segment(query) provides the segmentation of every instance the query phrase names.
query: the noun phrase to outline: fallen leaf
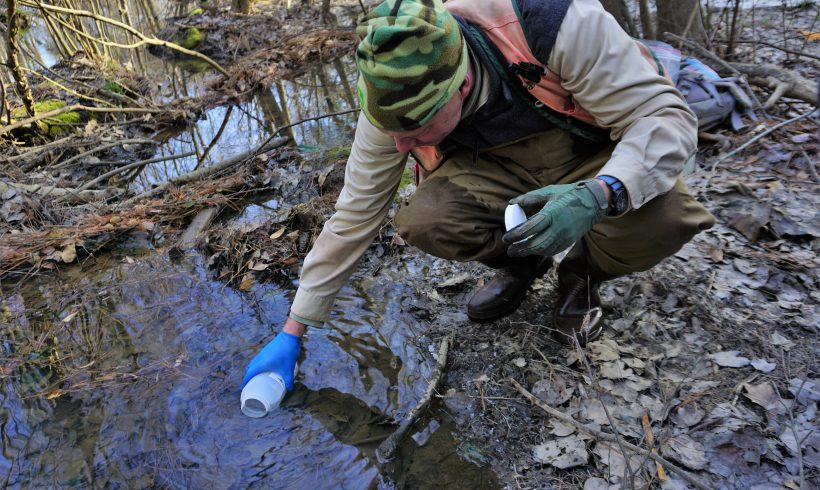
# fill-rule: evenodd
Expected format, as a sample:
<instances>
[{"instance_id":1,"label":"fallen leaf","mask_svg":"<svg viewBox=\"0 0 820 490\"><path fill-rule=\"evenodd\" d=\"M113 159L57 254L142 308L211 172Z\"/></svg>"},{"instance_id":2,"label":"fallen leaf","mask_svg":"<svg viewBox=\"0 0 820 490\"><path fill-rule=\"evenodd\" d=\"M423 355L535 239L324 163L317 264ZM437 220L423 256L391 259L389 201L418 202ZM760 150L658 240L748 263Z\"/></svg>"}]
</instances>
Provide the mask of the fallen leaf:
<instances>
[{"instance_id":1,"label":"fallen leaf","mask_svg":"<svg viewBox=\"0 0 820 490\"><path fill-rule=\"evenodd\" d=\"M776 368L776 364L769 362L763 359L755 359L751 361L751 364L755 369L764 373L768 373L772 371Z\"/></svg>"},{"instance_id":2,"label":"fallen leaf","mask_svg":"<svg viewBox=\"0 0 820 490\"><path fill-rule=\"evenodd\" d=\"M697 407L690 403L679 406L674 412L672 416L672 421L677 425L684 427L690 427L695 425L703 419L705 412Z\"/></svg>"},{"instance_id":3,"label":"fallen leaf","mask_svg":"<svg viewBox=\"0 0 820 490\"><path fill-rule=\"evenodd\" d=\"M261 262L258 262L253 264L250 268L251 270L258 271L262 271L268 268L270 264L266 264Z\"/></svg>"},{"instance_id":4,"label":"fallen leaf","mask_svg":"<svg viewBox=\"0 0 820 490\"><path fill-rule=\"evenodd\" d=\"M129 264L131 264L135 263L135 261L132 257L128 256L125 256L124 259L125 262Z\"/></svg>"},{"instance_id":5,"label":"fallen leaf","mask_svg":"<svg viewBox=\"0 0 820 490\"><path fill-rule=\"evenodd\" d=\"M245 274L240 282L239 289L243 291L250 291L252 288L254 282L254 278L252 274Z\"/></svg>"},{"instance_id":6,"label":"fallen leaf","mask_svg":"<svg viewBox=\"0 0 820 490\"><path fill-rule=\"evenodd\" d=\"M612 361L618 360L620 356L618 345L614 340L608 339L604 339L599 341L589 343L587 346L590 352L590 357L592 360L597 362Z\"/></svg>"},{"instance_id":7,"label":"fallen leaf","mask_svg":"<svg viewBox=\"0 0 820 490\"><path fill-rule=\"evenodd\" d=\"M50 400L57 398L61 396L66 393L62 390L60 389L56 389L47 395L47 399Z\"/></svg>"},{"instance_id":8,"label":"fallen leaf","mask_svg":"<svg viewBox=\"0 0 820 490\"><path fill-rule=\"evenodd\" d=\"M724 367L734 367L732 368L743 367L749 365L750 361L749 359L738 355L740 351L726 351L708 355L717 365Z\"/></svg>"},{"instance_id":9,"label":"fallen leaf","mask_svg":"<svg viewBox=\"0 0 820 490\"><path fill-rule=\"evenodd\" d=\"M72 243L65 247L61 253L61 257L62 261L66 263L70 263L74 261L77 257L76 246Z\"/></svg>"},{"instance_id":10,"label":"fallen leaf","mask_svg":"<svg viewBox=\"0 0 820 490\"><path fill-rule=\"evenodd\" d=\"M662 445L662 454L667 457L693 470L699 470L705 468L709 462L706 456L705 448L700 442L696 441L686 434L680 434L671 438Z\"/></svg>"},{"instance_id":11,"label":"fallen leaf","mask_svg":"<svg viewBox=\"0 0 820 490\"><path fill-rule=\"evenodd\" d=\"M752 385L747 383L742 384L742 387L745 391L745 395L753 402L761 406L767 411L771 411L779 407L779 397L770 383L765 382L756 385Z\"/></svg>"},{"instance_id":12,"label":"fallen leaf","mask_svg":"<svg viewBox=\"0 0 820 490\"><path fill-rule=\"evenodd\" d=\"M584 441L576 436L568 436L533 447L533 457L537 462L550 465L560 469L564 469L584 465L588 462L588 454Z\"/></svg>"},{"instance_id":13,"label":"fallen leaf","mask_svg":"<svg viewBox=\"0 0 820 490\"><path fill-rule=\"evenodd\" d=\"M801 30L797 32L803 36L804 36L807 41L816 41L820 40L820 32L816 32Z\"/></svg>"},{"instance_id":14,"label":"fallen leaf","mask_svg":"<svg viewBox=\"0 0 820 490\"><path fill-rule=\"evenodd\" d=\"M79 312L80 311L77 310L70 312L68 315L61 320L63 323L67 323L71 321L74 317L76 317Z\"/></svg>"},{"instance_id":15,"label":"fallen leaf","mask_svg":"<svg viewBox=\"0 0 820 490\"><path fill-rule=\"evenodd\" d=\"M535 382L532 388L532 393L538 398L542 400L549 405L554 407L562 405L570 399L574 391L573 387L568 387L564 379L556 375L548 379L543 379Z\"/></svg>"},{"instance_id":16,"label":"fallen leaf","mask_svg":"<svg viewBox=\"0 0 820 490\"><path fill-rule=\"evenodd\" d=\"M736 258L733 262L734 266L741 272L745 274L752 274L757 271L758 267L747 260L739 258Z\"/></svg>"},{"instance_id":17,"label":"fallen leaf","mask_svg":"<svg viewBox=\"0 0 820 490\"><path fill-rule=\"evenodd\" d=\"M601 478L596 477L592 477L587 479L584 483L583 490L609 490L610 485L607 481Z\"/></svg>"},{"instance_id":18,"label":"fallen leaf","mask_svg":"<svg viewBox=\"0 0 820 490\"><path fill-rule=\"evenodd\" d=\"M287 228L283 226L275 232L274 233L270 235L269 239L271 240L275 240L283 235Z\"/></svg>"},{"instance_id":19,"label":"fallen leaf","mask_svg":"<svg viewBox=\"0 0 820 490\"><path fill-rule=\"evenodd\" d=\"M517 358L512 361L514 365L520 368L522 368L526 366L527 365L526 360L522 357L518 357L520 358Z\"/></svg>"},{"instance_id":20,"label":"fallen leaf","mask_svg":"<svg viewBox=\"0 0 820 490\"><path fill-rule=\"evenodd\" d=\"M715 247L710 247L708 253L708 254L710 258L713 262L722 262L724 257L724 253L723 250Z\"/></svg>"},{"instance_id":21,"label":"fallen leaf","mask_svg":"<svg viewBox=\"0 0 820 490\"><path fill-rule=\"evenodd\" d=\"M550 427L552 427L550 433L558 437L565 437L572 434L577 430L573 425L565 424L557 419L550 419Z\"/></svg>"},{"instance_id":22,"label":"fallen leaf","mask_svg":"<svg viewBox=\"0 0 820 490\"><path fill-rule=\"evenodd\" d=\"M794 342L784 336L778 332L771 333L771 340L772 344L776 346L781 347L785 350L789 350L795 345Z\"/></svg>"},{"instance_id":23,"label":"fallen leaf","mask_svg":"<svg viewBox=\"0 0 820 490\"><path fill-rule=\"evenodd\" d=\"M620 360L612 362L606 362L601 365L600 372L601 376L611 379L628 379L636 381L638 378L631 369L626 367L623 361Z\"/></svg>"}]
</instances>

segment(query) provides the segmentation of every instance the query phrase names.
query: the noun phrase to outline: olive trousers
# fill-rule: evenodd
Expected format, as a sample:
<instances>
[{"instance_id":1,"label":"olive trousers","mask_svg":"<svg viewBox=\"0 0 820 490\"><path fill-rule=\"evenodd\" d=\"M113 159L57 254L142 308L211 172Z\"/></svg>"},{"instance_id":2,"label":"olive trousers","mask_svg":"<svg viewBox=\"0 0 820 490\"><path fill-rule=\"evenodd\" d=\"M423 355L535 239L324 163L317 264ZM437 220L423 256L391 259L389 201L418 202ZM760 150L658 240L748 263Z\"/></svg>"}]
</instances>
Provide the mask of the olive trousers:
<instances>
[{"instance_id":1,"label":"olive trousers","mask_svg":"<svg viewBox=\"0 0 820 490\"><path fill-rule=\"evenodd\" d=\"M597 144L578 140L565 131L556 129L519 142L475 153L465 150L458 150L447 155L445 161L421 183L409 202L400 209L395 219L396 226L401 236L410 244L434 256L457 261L480 261L491 264L506 256L506 247L502 240L504 232L504 211L510 198L552 184L570 183L595 177L610 157L615 144ZM691 196L679 177L670 191L619 217L606 218L585 235L583 245L589 259L605 274L616 276L649 269L665 258L675 253L697 233L713 226L715 217Z\"/></svg>"}]
</instances>

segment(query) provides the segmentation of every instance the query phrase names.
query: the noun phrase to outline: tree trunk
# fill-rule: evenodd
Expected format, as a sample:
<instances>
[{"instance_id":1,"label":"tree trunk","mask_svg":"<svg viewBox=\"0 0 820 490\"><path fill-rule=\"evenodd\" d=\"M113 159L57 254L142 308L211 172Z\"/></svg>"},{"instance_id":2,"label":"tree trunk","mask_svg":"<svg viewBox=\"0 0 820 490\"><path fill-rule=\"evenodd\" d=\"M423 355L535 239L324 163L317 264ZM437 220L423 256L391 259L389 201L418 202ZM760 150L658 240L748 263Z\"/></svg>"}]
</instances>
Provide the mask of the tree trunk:
<instances>
[{"instance_id":1,"label":"tree trunk","mask_svg":"<svg viewBox=\"0 0 820 490\"><path fill-rule=\"evenodd\" d=\"M613 16L619 24L630 36L637 37L638 35L634 20L631 15L625 0L600 0L601 3L605 10Z\"/></svg>"},{"instance_id":2,"label":"tree trunk","mask_svg":"<svg viewBox=\"0 0 820 490\"><path fill-rule=\"evenodd\" d=\"M237 13L246 14L250 14L253 6L253 0L231 0L231 11Z\"/></svg>"},{"instance_id":3,"label":"tree trunk","mask_svg":"<svg viewBox=\"0 0 820 490\"><path fill-rule=\"evenodd\" d=\"M643 38L648 39L657 39L656 35L652 15L648 4L648 0L639 0L639 9Z\"/></svg>"},{"instance_id":4,"label":"tree trunk","mask_svg":"<svg viewBox=\"0 0 820 490\"><path fill-rule=\"evenodd\" d=\"M656 0L658 25L658 36L662 38L662 33L669 32L695 41L699 43L705 42L707 37L699 11L699 0Z\"/></svg>"},{"instance_id":5,"label":"tree trunk","mask_svg":"<svg viewBox=\"0 0 820 490\"><path fill-rule=\"evenodd\" d=\"M15 88L18 94L21 98L28 114L32 117L36 116L33 97L24 71L19 63L18 56L19 48L17 42L17 37L20 30L21 24L24 20L17 11L17 0L8 0L6 17L7 21L7 39L8 59L7 63L15 82Z\"/></svg>"}]
</instances>

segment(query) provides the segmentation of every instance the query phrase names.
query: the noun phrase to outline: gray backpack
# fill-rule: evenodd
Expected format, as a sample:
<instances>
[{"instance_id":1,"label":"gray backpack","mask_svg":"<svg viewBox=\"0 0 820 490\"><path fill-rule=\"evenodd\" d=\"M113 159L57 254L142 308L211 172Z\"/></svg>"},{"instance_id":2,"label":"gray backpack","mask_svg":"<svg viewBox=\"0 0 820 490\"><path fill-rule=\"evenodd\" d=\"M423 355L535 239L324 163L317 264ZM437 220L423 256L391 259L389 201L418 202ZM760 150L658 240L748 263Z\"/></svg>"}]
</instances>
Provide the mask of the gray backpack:
<instances>
[{"instance_id":1,"label":"gray backpack","mask_svg":"<svg viewBox=\"0 0 820 490\"><path fill-rule=\"evenodd\" d=\"M642 40L654 53L658 62L670 76L672 80L698 118L698 130L704 131L715 127L724 122L728 122L734 131L741 131L745 126L741 119L742 113L756 121L752 108L751 99L741 87L735 77L722 78L713 70L695 58L681 58L681 53L669 44L658 41Z\"/></svg>"}]
</instances>

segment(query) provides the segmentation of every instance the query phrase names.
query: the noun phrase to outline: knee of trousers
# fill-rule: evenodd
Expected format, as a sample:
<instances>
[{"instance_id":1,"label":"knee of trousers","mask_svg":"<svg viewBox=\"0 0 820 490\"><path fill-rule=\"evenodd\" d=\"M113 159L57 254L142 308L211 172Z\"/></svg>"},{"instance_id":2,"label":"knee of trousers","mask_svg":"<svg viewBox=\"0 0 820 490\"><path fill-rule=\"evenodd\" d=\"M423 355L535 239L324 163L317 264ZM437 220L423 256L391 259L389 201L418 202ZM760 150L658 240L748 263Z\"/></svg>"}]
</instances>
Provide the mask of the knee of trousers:
<instances>
[{"instance_id":1,"label":"knee of trousers","mask_svg":"<svg viewBox=\"0 0 820 490\"><path fill-rule=\"evenodd\" d=\"M623 217L604 221L600 229L594 228L587 238L592 249L593 257L606 272L617 275L647 270L666 258L676 253L698 233L712 227L715 222L714 216L699 203L682 187L676 186L670 193L661 196Z\"/></svg>"},{"instance_id":2,"label":"knee of trousers","mask_svg":"<svg viewBox=\"0 0 820 490\"><path fill-rule=\"evenodd\" d=\"M401 207L394 220L398 232L406 242L432 255L449 260L466 261L487 259L503 253L504 246L501 240L503 216L491 212L488 207L470 196L463 189L459 192L450 185L445 189L438 185L426 187L426 182L424 187L420 187L409 203Z\"/></svg>"}]
</instances>

